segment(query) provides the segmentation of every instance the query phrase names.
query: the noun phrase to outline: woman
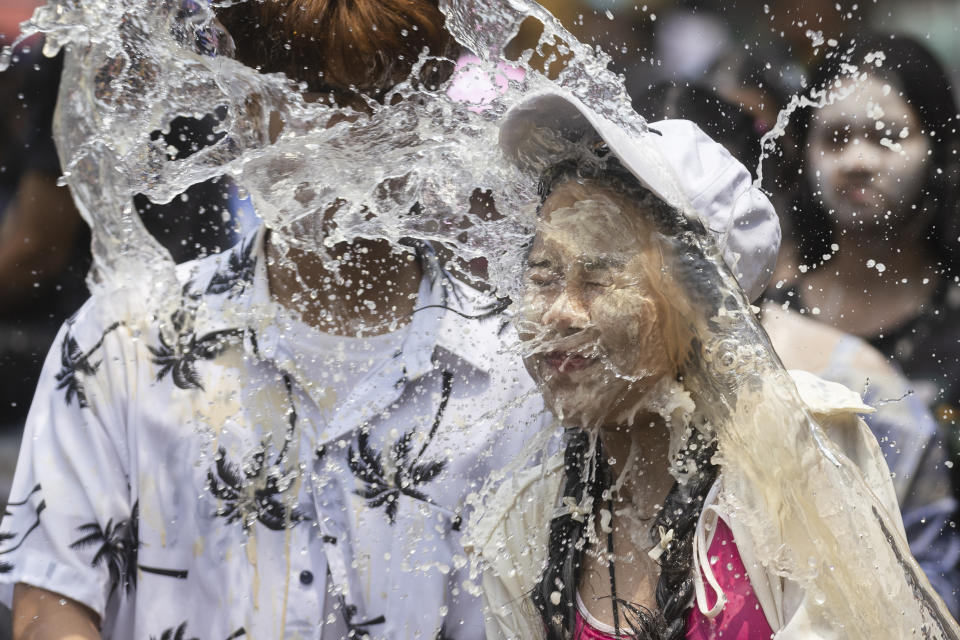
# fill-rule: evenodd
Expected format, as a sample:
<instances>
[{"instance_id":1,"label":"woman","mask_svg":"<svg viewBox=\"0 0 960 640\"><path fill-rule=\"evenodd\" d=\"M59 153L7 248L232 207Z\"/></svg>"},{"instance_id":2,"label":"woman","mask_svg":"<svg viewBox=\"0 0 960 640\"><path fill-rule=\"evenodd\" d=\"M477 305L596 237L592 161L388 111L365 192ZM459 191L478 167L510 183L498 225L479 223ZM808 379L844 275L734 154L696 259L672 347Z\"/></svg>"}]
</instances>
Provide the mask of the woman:
<instances>
[{"instance_id":1,"label":"woman","mask_svg":"<svg viewBox=\"0 0 960 640\"><path fill-rule=\"evenodd\" d=\"M949 78L940 64L923 45L906 36L859 35L847 54L827 56L812 73L811 87L836 91L833 101L821 109L805 109L796 124L804 162L797 200L789 212L800 271L794 284L778 291L779 301L815 315L843 331L865 339L901 367L920 397L945 427L953 430L960 399L958 360L956 288L953 281L957 271L958 150L960 141L956 125L957 108ZM833 84L846 61L860 66L865 75L861 80L843 79L850 91L838 92Z\"/></svg>"},{"instance_id":2,"label":"woman","mask_svg":"<svg viewBox=\"0 0 960 640\"><path fill-rule=\"evenodd\" d=\"M643 138L635 142L568 95L535 96L508 115L500 138L508 155L541 177L540 225L529 255L523 310L517 327L525 341L525 363L566 432L562 452L509 477L486 493L468 533L489 608L487 638L713 638L908 637L922 626L936 637L955 637L956 627L906 551L895 495L877 443L855 412L870 410L848 390L798 372L790 382L748 307L744 291L756 296L772 269L778 237L773 209L751 186L748 172L688 121L655 122ZM862 585L869 571L878 584ZM840 543L849 535L861 548Z\"/></svg>"}]
</instances>

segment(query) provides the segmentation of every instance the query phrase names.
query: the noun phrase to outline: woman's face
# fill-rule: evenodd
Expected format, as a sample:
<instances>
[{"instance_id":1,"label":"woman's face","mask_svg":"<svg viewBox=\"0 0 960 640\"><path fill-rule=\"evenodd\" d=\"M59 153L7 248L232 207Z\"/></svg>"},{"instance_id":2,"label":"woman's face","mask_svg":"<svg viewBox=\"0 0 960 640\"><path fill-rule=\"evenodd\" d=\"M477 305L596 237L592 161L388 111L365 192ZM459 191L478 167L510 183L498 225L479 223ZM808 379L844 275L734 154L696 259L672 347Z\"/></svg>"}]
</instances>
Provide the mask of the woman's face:
<instances>
[{"instance_id":1,"label":"woman's face","mask_svg":"<svg viewBox=\"0 0 960 640\"><path fill-rule=\"evenodd\" d=\"M610 426L626 422L652 384L673 371L663 337L662 298L654 292L649 274L661 272L662 262L651 241L650 232L637 206L605 187L571 180L560 184L545 201L525 277L525 295L519 326L521 338L525 341L525 363L555 413L567 423L582 426Z\"/></svg>"},{"instance_id":2,"label":"woman's face","mask_svg":"<svg viewBox=\"0 0 960 640\"><path fill-rule=\"evenodd\" d=\"M809 180L840 230L868 232L878 224L906 222L925 182L932 144L928 137L920 132L920 122L912 107L899 95L899 91L877 77L870 76L848 96L819 110L812 119L806 156Z\"/></svg>"}]
</instances>

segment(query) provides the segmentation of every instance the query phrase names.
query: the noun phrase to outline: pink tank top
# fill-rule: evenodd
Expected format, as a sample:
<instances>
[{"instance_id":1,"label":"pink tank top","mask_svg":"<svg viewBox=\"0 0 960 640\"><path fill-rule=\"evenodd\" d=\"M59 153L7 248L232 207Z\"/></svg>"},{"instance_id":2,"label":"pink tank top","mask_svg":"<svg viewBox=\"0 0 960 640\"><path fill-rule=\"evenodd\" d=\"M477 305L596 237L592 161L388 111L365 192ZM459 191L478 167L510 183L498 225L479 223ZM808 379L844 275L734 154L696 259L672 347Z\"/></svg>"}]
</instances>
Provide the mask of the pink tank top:
<instances>
[{"instance_id":1,"label":"pink tank top","mask_svg":"<svg viewBox=\"0 0 960 640\"><path fill-rule=\"evenodd\" d=\"M712 570L727 599L726 605L715 618L709 619L695 606L688 615L686 640L766 640L772 637L773 633L750 583L730 530L726 523L718 519L717 528L708 551ZM578 606L575 638L585 640L616 640L612 630L601 630L598 623L586 619ZM707 589L707 605L711 607L716 603L716 597Z\"/></svg>"}]
</instances>

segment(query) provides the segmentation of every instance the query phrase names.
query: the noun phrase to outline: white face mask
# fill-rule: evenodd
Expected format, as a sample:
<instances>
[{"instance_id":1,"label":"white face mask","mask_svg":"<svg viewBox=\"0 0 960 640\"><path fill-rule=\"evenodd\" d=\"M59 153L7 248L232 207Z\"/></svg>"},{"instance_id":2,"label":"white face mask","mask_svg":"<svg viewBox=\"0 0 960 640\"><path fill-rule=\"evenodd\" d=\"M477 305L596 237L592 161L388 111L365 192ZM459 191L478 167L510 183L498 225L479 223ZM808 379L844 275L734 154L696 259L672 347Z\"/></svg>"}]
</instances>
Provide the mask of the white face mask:
<instances>
[{"instance_id":1,"label":"white face mask","mask_svg":"<svg viewBox=\"0 0 960 640\"><path fill-rule=\"evenodd\" d=\"M862 85L846 98L825 107L815 114L810 125L809 144L806 150L807 172L815 191L840 231L870 232L878 227L886 231L889 224L898 225L907 221L925 183L932 143L926 134L920 132L921 125L916 113L896 89L874 77L868 77Z\"/></svg>"}]
</instances>

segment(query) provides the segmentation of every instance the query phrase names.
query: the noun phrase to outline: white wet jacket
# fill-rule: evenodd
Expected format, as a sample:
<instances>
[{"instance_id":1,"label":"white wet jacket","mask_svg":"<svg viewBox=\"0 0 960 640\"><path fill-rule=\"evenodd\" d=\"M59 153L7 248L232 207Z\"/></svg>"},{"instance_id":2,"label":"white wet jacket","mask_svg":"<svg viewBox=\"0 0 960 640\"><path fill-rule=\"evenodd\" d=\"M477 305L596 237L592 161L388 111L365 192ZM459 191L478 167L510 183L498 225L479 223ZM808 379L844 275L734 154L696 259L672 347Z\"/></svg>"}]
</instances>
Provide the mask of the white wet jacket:
<instances>
[{"instance_id":1,"label":"white wet jacket","mask_svg":"<svg viewBox=\"0 0 960 640\"><path fill-rule=\"evenodd\" d=\"M482 570L482 585L486 607L486 639L532 640L545 637L543 623L529 596L545 564L549 524L559 503L563 486L563 455L557 453L546 462L505 480L485 506L474 515L467 530L465 548ZM751 538L744 524L722 510L723 474L708 494L695 534L694 561L697 594L693 605L709 618L718 615L721 607L708 608L706 594L720 589L705 558L717 518L721 517L730 527L753 589L777 640L839 639L844 637L841 632L830 628L810 614L802 587L768 570L757 560ZM790 371L799 393L826 433L860 469L867 484L886 508L899 534L905 536L892 481L876 439L858 414L874 412L856 393L839 384L826 381L804 371Z\"/></svg>"}]
</instances>

